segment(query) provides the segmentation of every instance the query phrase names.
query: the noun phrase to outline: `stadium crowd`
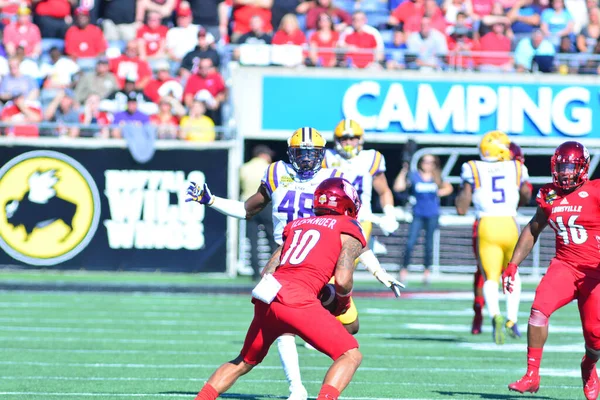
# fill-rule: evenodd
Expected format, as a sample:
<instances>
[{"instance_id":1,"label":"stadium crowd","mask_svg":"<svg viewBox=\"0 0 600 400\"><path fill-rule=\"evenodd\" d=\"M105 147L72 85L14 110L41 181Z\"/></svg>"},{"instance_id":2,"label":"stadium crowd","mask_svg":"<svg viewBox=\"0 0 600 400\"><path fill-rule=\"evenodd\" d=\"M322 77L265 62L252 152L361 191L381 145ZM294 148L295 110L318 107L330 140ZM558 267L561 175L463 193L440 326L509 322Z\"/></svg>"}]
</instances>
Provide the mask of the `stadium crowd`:
<instances>
[{"instance_id":1,"label":"stadium crowd","mask_svg":"<svg viewBox=\"0 0 600 400\"><path fill-rule=\"evenodd\" d=\"M598 5L592 0L486 0L335 0L177 0L0 0L2 43L0 47L0 99L3 103L0 119L3 134L21 136L54 135L108 137L121 137L121 125L128 123L154 126L158 138L212 141L220 136L214 130L223 123L222 110L227 98L227 69L223 67L233 58L243 64L269 65L439 70L444 69L462 69L486 71L532 71L595 74L600 70L600 22Z\"/></svg>"}]
</instances>

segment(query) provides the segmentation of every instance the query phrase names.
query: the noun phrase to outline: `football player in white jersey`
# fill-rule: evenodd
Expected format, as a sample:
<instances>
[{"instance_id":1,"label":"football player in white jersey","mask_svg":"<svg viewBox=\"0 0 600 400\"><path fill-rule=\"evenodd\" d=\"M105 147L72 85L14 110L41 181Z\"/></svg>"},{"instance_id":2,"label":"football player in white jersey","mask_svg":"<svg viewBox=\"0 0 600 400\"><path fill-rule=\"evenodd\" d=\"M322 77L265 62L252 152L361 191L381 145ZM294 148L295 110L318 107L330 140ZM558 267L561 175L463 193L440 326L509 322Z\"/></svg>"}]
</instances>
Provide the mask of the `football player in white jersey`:
<instances>
[{"instance_id":1,"label":"football player in white jersey","mask_svg":"<svg viewBox=\"0 0 600 400\"><path fill-rule=\"evenodd\" d=\"M202 187L192 182L188 190L188 201L194 201L208 206L225 215L240 219L248 219L260 212L269 202L273 203L274 238L278 245L282 245L282 231L286 224L295 219L314 216L312 205L314 190L324 179L342 176L341 170L322 168L326 142L320 133L315 128L305 127L296 130L288 140L288 149L289 163L278 161L271 164L267 169L258 191L244 202L213 196L205 182ZM301 381L295 337L289 334L278 338L278 348L283 366L290 385L290 400L307 400L307 393ZM379 281L399 295L396 291L403 286L382 268L371 250L361 254L360 260ZM350 333L356 333L358 329L358 315L353 302L351 308L338 318Z\"/></svg>"},{"instance_id":2,"label":"football player in white jersey","mask_svg":"<svg viewBox=\"0 0 600 400\"><path fill-rule=\"evenodd\" d=\"M334 130L334 138L335 148L326 150L323 162L323 167L340 169L344 173L344 178L350 181L355 187L363 203L358 217L368 242L372 228L372 223L375 219L372 213L371 204L372 193L373 189L377 192L385 217L377 219L377 223L385 235L389 235L398 229L399 224L395 217L393 195L384 173L386 170L385 159L381 153L375 150L363 150L364 130L357 122L351 119L344 119L338 123Z\"/></svg>"},{"instance_id":3,"label":"football player in white jersey","mask_svg":"<svg viewBox=\"0 0 600 400\"><path fill-rule=\"evenodd\" d=\"M492 322L493 337L496 344L504 344L504 328L511 337L521 337L516 324L519 309L521 286L520 278L516 278L514 291L507 295L507 318L506 325L500 311L498 290L501 275L510 260L519 235L519 228L515 218L519 204L528 201L531 197L531 187L525 183L529 180L527 167L518 160L511 160L510 141L505 132L493 131L484 135L479 146L481 160L473 160L462 164L461 178L463 183L455 202L458 215L466 215L472 200L475 207L477 223L477 255L479 266L484 277L483 293Z\"/></svg>"}]
</instances>

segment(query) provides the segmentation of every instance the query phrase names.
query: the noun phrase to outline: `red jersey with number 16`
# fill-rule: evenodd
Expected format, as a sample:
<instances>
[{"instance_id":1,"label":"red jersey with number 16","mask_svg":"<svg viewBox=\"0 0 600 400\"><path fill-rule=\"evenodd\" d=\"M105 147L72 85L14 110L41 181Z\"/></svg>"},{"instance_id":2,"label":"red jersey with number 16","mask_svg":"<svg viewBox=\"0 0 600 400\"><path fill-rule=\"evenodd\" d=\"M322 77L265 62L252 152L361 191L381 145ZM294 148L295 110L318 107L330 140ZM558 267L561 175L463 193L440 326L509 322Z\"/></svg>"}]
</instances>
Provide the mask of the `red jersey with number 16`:
<instances>
[{"instance_id":1,"label":"red jersey with number 16","mask_svg":"<svg viewBox=\"0 0 600 400\"><path fill-rule=\"evenodd\" d=\"M544 185L538 193L536 201L548 218L548 222L556 234L556 258L560 260L576 266L597 268L600 264L600 180L593 180L585 183L577 189L569 193L565 193L551 184Z\"/></svg>"},{"instance_id":2,"label":"red jersey with number 16","mask_svg":"<svg viewBox=\"0 0 600 400\"><path fill-rule=\"evenodd\" d=\"M333 215L326 215L299 219L292 221L285 226L283 233L284 242L279 266L273 276L283 285L276 298L280 303L292 306L310 305L318 301L317 296L326 283L333 277L335 269L342 246L341 234L347 234L359 240L364 248L366 241L358 221L347 216Z\"/></svg>"}]
</instances>

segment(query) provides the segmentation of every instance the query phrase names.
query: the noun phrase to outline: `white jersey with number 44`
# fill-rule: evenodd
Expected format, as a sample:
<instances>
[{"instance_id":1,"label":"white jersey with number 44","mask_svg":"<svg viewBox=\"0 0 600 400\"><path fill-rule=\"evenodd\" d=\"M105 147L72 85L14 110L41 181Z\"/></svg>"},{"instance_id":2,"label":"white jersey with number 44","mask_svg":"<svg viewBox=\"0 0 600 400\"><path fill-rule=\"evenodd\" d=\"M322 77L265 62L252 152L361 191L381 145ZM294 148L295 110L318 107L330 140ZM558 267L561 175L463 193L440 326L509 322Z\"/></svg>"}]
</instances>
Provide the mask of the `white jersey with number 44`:
<instances>
[{"instance_id":1,"label":"white jersey with number 44","mask_svg":"<svg viewBox=\"0 0 600 400\"><path fill-rule=\"evenodd\" d=\"M473 203L475 207L478 218L488 216L516 216L520 197L520 191L521 185L529 179L528 171L525 165L518 160L512 161L504 161L490 162L475 160L462 164L461 178L463 182L467 182L471 184L473 188Z\"/></svg>"},{"instance_id":2,"label":"white jersey with number 44","mask_svg":"<svg viewBox=\"0 0 600 400\"><path fill-rule=\"evenodd\" d=\"M271 198L273 213L274 239L277 244L282 244L282 235L284 227L290 222L299 218L305 218L315 216L312 208L314 192L318 185L326 179L333 177L338 177L342 176L341 170L322 168L310 179L306 180L301 180L291 165L282 161L278 161L269 165L261 182Z\"/></svg>"},{"instance_id":3,"label":"white jersey with number 44","mask_svg":"<svg viewBox=\"0 0 600 400\"><path fill-rule=\"evenodd\" d=\"M342 171L344 178L351 182L359 194L362 204L358 216L358 221L371 221L372 213L371 203L373 187L373 177L378 174L386 171L385 159L381 153L375 150L362 150L356 156L349 159L344 158L333 149L327 149L323 163L324 167L331 168L336 168Z\"/></svg>"}]
</instances>

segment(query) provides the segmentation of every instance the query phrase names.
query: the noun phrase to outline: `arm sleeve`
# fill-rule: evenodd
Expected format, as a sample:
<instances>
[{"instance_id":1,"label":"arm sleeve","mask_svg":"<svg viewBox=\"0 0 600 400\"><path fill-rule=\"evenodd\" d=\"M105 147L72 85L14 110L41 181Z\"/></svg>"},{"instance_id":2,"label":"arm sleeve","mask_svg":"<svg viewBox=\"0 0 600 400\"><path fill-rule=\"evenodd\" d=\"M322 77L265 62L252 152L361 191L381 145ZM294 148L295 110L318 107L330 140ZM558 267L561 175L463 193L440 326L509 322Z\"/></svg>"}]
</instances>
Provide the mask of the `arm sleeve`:
<instances>
[{"instance_id":1,"label":"arm sleeve","mask_svg":"<svg viewBox=\"0 0 600 400\"><path fill-rule=\"evenodd\" d=\"M385 160L383 156L380 152L376 151L375 151L372 163L369 170L370 175L374 176L377 174L381 172L385 172Z\"/></svg>"},{"instance_id":2,"label":"arm sleeve","mask_svg":"<svg viewBox=\"0 0 600 400\"><path fill-rule=\"evenodd\" d=\"M360 241L363 247L366 247L367 243L361 226L359 222L355 219L350 217L343 218L343 224L341 228L341 232L340 233L349 235L355 238Z\"/></svg>"},{"instance_id":3,"label":"arm sleeve","mask_svg":"<svg viewBox=\"0 0 600 400\"><path fill-rule=\"evenodd\" d=\"M463 163L461 171L461 175L460 175L462 183L469 183L474 186L474 179L473 172L471 166L467 163Z\"/></svg>"},{"instance_id":4,"label":"arm sleeve","mask_svg":"<svg viewBox=\"0 0 600 400\"><path fill-rule=\"evenodd\" d=\"M271 197L273 192L277 189L277 178L278 180L277 171L277 162L270 164L266 170L264 175L261 181L261 185L266 189L267 194Z\"/></svg>"}]
</instances>

